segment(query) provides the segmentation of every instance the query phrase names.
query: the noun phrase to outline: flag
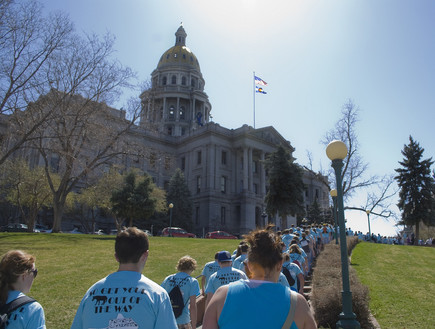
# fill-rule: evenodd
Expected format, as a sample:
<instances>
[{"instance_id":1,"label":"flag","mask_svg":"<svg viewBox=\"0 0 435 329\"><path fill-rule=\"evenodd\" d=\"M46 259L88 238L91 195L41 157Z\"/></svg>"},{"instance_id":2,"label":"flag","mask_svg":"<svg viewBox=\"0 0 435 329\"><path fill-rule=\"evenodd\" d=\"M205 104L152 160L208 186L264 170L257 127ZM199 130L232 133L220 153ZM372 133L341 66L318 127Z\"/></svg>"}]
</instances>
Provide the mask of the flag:
<instances>
[{"instance_id":1,"label":"flag","mask_svg":"<svg viewBox=\"0 0 435 329\"><path fill-rule=\"evenodd\" d=\"M267 93L266 90L265 92L263 88L256 86L256 92L258 93L267 94Z\"/></svg>"},{"instance_id":2,"label":"flag","mask_svg":"<svg viewBox=\"0 0 435 329\"><path fill-rule=\"evenodd\" d=\"M255 83L261 85L266 86L267 84L265 81L258 77L254 75Z\"/></svg>"}]
</instances>

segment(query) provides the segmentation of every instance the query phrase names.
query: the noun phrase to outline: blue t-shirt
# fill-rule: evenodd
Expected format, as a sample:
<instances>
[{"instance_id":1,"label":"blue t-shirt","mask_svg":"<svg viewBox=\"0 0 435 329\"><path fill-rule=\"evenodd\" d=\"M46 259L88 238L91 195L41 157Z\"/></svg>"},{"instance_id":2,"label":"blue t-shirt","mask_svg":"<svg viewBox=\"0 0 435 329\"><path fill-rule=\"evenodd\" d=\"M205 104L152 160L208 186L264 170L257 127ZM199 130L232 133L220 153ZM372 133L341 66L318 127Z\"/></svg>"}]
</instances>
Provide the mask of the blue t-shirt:
<instances>
[{"instance_id":1,"label":"blue t-shirt","mask_svg":"<svg viewBox=\"0 0 435 329\"><path fill-rule=\"evenodd\" d=\"M210 277L209 281L206 287L205 293L214 293L219 287L241 279L247 279L246 274L240 270L236 269L232 267L225 267L220 269Z\"/></svg>"},{"instance_id":2,"label":"blue t-shirt","mask_svg":"<svg viewBox=\"0 0 435 329\"><path fill-rule=\"evenodd\" d=\"M183 296L183 301L185 306L182 313L176 320L177 324L186 324L191 322L190 318L189 303L191 296L198 296L200 293L199 284L197 280L184 272L179 272L177 273L166 277L161 286L169 293L177 284L180 288L181 292Z\"/></svg>"},{"instance_id":3,"label":"blue t-shirt","mask_svg":"<svg viewBox=\"0 0 435 329\"><path fill-rule=\"evenodd\" d=\"M210 276L214 273L217 272L220 268L218 261L214 261L206 263L203 269L202 274L205 278L206 279L205 283L206 285L208 281ZM203 289L205 288L204 286Z\"/></svg>"},{"instance_id":4,"label":"blue t-shirt","mask_svg":"<svg viewBox=\"0 0 435 329\"><path fill-rule=\"evenodd\" d=\"M6 328L9 329L45 329L45 318L44 311L42 307L37 301L23 305L19 308L11 313L8 320ZM6 303L8 303L16 299L25 295L19 291L13 290L8 292L8 297Z\"/></svg>"},{"instance_id":5,"label":"blue t-shirt","mask_svg":"<svg viewBox=\"0 0 435 329\"><path fill-rule=\"evenodd\" d=\"M243 261L246 259L247 255L248 254L242 254L234 260L232 267L240 270L244 271L244 266Z\"/></svg>"},{"instance_id":6,"label":"blue t-shirt","mask_svg":"<svg viewBox=\"0 0 435 329\"><path fill-rule=\"evenodd\" d=\"M252 280L240 280L229 284L228 291L218 322L219 329L261 328L276 329L281 329L286 320L290 306L290 290L278 283ZM293 322L290 329L297 329L297 325Z\"/></svg>"},{"instance_id":7,"label":"blue t-shirt","mask_svg":"<svg viewBox=\"0 0 435 329\"><path fill-rule=\"evenodd\" d=\"M283 267L285 267L289 270L290 274L295 281L295 282L290 288L295 291L298 292L297 281L298 283L298 275L303 273L299 266L294 263L289 262L285 262L284 264L283 262Z\"/></svg>"},{"instance_id":8,"label":"blue t-shirt","mask_svg":"<svg viewBox=\"0 0 435 329\"><path fill-rule=\"evenodd\" d=\"M282 285L286 287L290 288L290 286L286 277L281 271L277 282Z\"/></svg>"},{"instance_id":9,"label":"blue t-shirt","mask_svg":"<svg viewBox=\"0 0 435 329\"><path fill-rule=\"evenodd\" d=\"M118 271L97 282L87 291L80 304L71 327L71 329L85 329L92 328L99 329L107 328L134 327L151 329L158 328L171 328L176 329L177 327L170 300L167 292L157 284L138 272L130 271Z\"/></svg>"}]
</instances>

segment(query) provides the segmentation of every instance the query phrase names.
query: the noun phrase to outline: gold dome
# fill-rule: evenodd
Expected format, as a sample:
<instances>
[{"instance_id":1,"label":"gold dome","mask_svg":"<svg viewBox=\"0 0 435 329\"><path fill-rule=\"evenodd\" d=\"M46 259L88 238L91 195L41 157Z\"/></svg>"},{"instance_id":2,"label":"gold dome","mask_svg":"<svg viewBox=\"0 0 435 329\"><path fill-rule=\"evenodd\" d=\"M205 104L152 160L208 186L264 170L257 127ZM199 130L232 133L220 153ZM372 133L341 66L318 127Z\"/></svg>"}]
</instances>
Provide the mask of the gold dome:
<instances>
[{"instance_id":1,"label":"gold dome","mask_svg":"<svg viewBox=\"0 0 435 329\"><path fill-rule=\"evenodd\" d=\"M185 66L186 68L193 69L200 71L199 63L196 57L191 51L187 46L186 48L185 42L187 35L182 25L178 29L175 34L176 38L175 46L167 50L162 56L157 67L159 69L166 67L175 66Z\"/></svg>"},{"instance_id":2,"label":"gold dome","mask_svg":"<svg viewBox=\"0 0 435 329\"><path fill-rule=\"evenodd\" d=\"M196 57L189 48L183 45L176 45L166 51L161 57L157 68L159 69L170 66L187 66L185 67L196 69L200 71L199 63Z\"/></svg>"}]
</instances>

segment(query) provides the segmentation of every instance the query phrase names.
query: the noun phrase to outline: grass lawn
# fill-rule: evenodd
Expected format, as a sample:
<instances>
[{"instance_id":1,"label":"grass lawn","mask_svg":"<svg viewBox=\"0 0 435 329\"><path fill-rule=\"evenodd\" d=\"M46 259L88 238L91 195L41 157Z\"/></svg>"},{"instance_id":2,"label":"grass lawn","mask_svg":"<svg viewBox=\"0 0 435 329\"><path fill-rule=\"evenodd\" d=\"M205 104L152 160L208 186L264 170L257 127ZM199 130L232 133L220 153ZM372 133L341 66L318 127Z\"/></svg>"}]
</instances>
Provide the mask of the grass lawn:
<instances>
[{"instance_id":1,"label":"grass lawn","mask_svg":"<svg viewBox=\"0 0 435 329\"><path fill-rule=\"evenodd\" d=\"M414 246L405 246L363 243L359 243L353 251L352 256L352 266L357 272L359 278L363 284L369 287L370 293L370 308L382 329L420 329L435 328L435 309L434 305L435 287L435 248Z\"/></svg>"},{"instance_id":2,"label":"grass lawn","mask_svg":"<svg viewBox=\"0 0 435 329\"><path fill-rule=\"evenodd\" d=\"M43 305L46 316L47 329L62 329L69 328L81 299L89 287L98 280L117 270L117 264L114 258L114 236L82 235L83 234L0 233L0 254L2 255L10 249L20 249L28 252L36 256L36 265L38 269L38 276L34 282L30 295L36 299ZM189 255L197 260L198 266L193 276L200 275L203 267L206 262L212 261L216 252L222 250L227 250L231 252L236 248L240 240L218 240L150 237L150 253L144 273L147 277L160 284L166 276L176 272L175 267L180 256Z\"/></svg>"}]
</instances>

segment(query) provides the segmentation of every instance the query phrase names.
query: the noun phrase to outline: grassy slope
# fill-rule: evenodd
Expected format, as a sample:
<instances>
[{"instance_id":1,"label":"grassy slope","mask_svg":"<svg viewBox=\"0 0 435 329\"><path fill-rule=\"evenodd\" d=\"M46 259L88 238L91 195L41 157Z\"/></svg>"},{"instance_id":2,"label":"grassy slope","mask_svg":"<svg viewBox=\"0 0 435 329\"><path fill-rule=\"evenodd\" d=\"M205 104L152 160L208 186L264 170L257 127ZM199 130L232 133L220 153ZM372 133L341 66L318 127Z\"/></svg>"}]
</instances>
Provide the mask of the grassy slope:
<instances>
[{"instance_id":1,"label":"grassy slope","mask_svg":"<svg viewBox=\"0 0 435 329\"><path fill-rule=\"evenodd\" d=\"M435 328L435 312L433 298L435 294L435 248L408 246L385 245L381 244L359 243L352 253L352 265L357 272L362 283L369 287L370 293L370 308L382 329L395 329L399 328L414 329Z\"/></svg>"},{"instance_id":2,"label":"grassy slope","mask_svg":"<svg viewBox=\"0 0 435 329\"><path fill-rule=\"evenodd\" d=\"M19 249L24 250L36 256L36 265L38 269L38 276L33 285L30 295L35 298L43 305L46 315L47 328L58 329L69 328L79 303L87 289L98 280L110 273L117 270L117 264L114 258L114 237L110 236L77 235L69 234L37 234L15 233L0 233L0 255L11 249ZM150 255L144 273L147 277L160 284L166 276L176 272L175 267L180 256L189 255L196 259L198 263L198 269L192 274L196 277L200 274L205 263L212 260L216 251L227 250L231 252L238 246L239 240L215 240L176 238L168 238L150 237Z\"/></svg>"}]
</instances>

